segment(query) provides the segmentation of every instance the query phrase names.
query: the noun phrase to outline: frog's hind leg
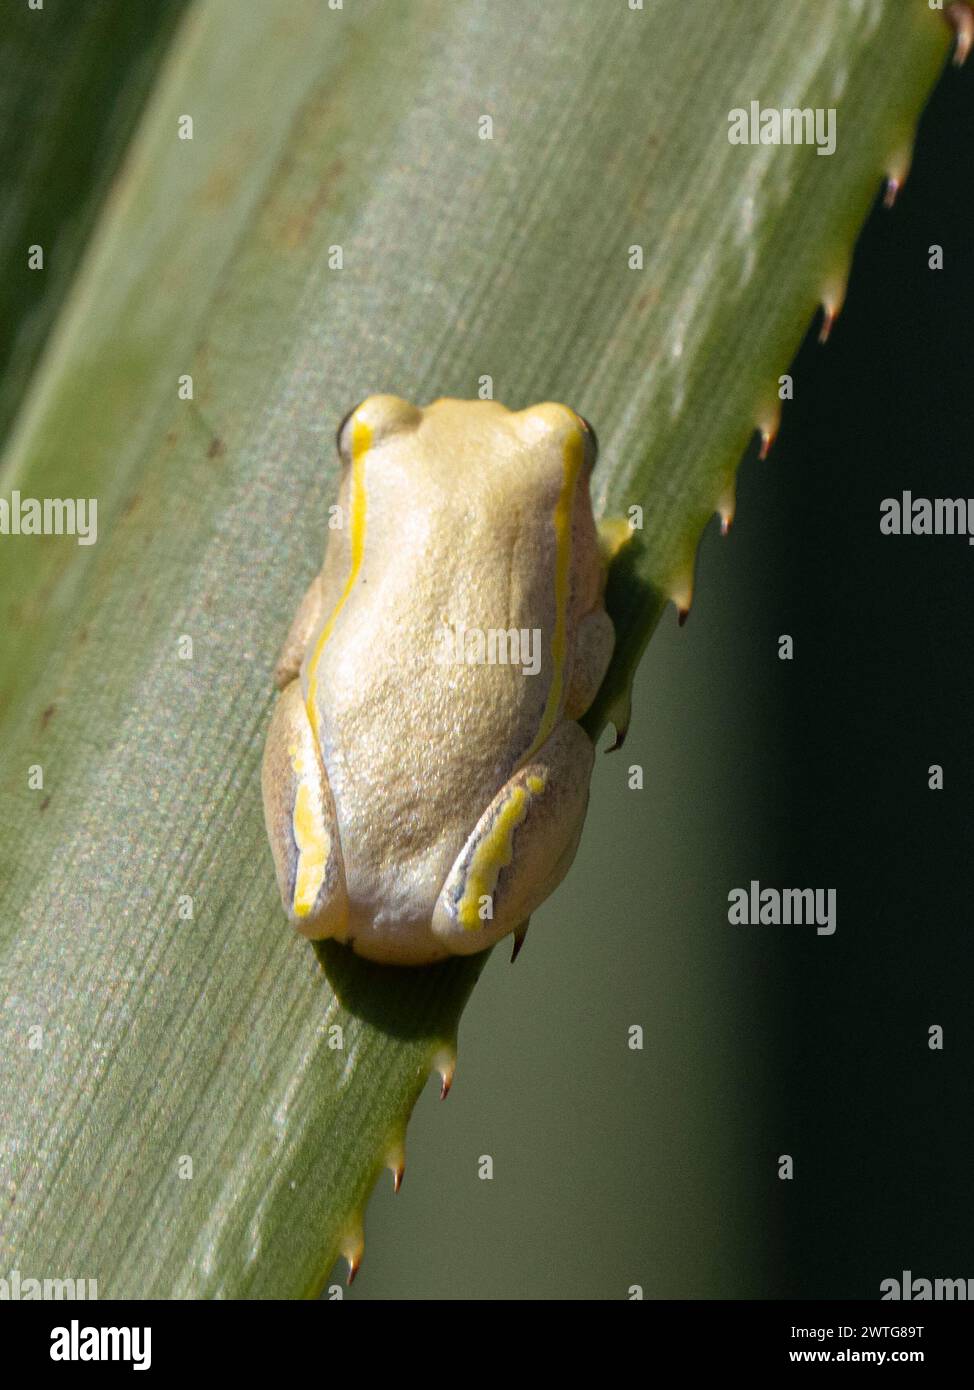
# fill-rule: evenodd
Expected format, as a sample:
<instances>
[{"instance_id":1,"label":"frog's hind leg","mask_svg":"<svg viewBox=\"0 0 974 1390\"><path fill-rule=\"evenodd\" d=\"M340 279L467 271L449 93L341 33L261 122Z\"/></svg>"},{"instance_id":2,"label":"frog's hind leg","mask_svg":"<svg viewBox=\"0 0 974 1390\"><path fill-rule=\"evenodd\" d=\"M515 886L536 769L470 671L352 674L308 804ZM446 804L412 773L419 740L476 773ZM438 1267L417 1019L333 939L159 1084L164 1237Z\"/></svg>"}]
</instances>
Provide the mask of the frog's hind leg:
<instances>
[{"instance_id":1,"label":"frog's hind leg","mask_svg":"<svg viewBox=\"0 0 974 1390\"><path fill-rule=\"evenodd\" d=\"M285 912L297 930L311 939L334 937L343 940L347 931L348 903L344 867L334 802L316 736L309 722L299 680L293 679L280 695L273 713L265 747L262 771L262 789L265 820Z\"/></svg>"},{"instance_id":2,"label":"frog's hind leg","mask_svg":"<svg viewBox=\"0 0 974 1390\"><path fill-rule=\"evenodd\" d=\"M579 725L568 720L559 726L531 759L510 777L481 816L448 875L433 912L432 930L452 954L477 953L512 931L518 931L563 878L574 857L586 811L595 748Z\"/></svg>"}]
</instances>

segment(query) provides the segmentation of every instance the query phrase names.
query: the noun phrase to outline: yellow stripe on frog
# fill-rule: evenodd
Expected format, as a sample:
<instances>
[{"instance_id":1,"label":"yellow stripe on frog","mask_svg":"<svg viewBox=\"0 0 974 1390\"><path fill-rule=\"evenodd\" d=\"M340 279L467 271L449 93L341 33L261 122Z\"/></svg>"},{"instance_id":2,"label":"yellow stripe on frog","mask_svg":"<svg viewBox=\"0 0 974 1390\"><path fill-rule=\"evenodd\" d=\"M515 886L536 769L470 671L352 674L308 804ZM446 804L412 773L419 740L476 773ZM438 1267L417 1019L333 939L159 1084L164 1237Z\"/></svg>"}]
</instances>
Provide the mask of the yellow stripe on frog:
<instances>
[{"instance_id":1,"label":"yellow stripe on frog","mask_svg":"<svg viewBox=\"0 0 974 1390\"><path fill-rule=\"evenodd\" d=\"M318 725L317 709L318 669L324 648L332 633L338 618L357 580L364 553L366 529L367 496L365 485L365 460L372 443L373 434L370 426L357 418L352 421L350 507L350 569L342 594L318 636L308 671L308 687L306 707L310 724L317 737Z\"/></svg>"},{"instance_id":2,"label":"yellow stripe on frog","mask_svg":"<svg viewBox=\"0 0 974 1390\"><path fill-rule=\"evenodd\" d=\"M331 843L324 822L308 784L303 783L298 787L294 805L293 830L299 854L293 897L293 911L297 917L307 916L313 908L324 879Z\"/></svg>"},{"instance_id":3,"label":"yellow stripe on frog","mask_svg":"<svg viewBox=\"0 0 974 1390\"><path fill-rule=\"evenodd\" d=\"M297 783L292 820L292 830L298 853L292 902L293 913L299 917L305 917L312 911L324 879L331 848L331 841L320 808L320 798L315 794L318 789L312 786L304 756L295 744L288 751Z\"/></svg>"},{"instance_id":4,"label":"yellow stripe on frog","mask_svg":"<svg viewBox=\"0 0 974 1390\"><path fill-rule=\"evenodd\" d=\"M526 785L520 784L513 787L507 798L497 810L493 824L478 845L471 859L466 878L463 895L457 907L457 918L459 925L468 930L480 927L484 921L480 916L483 901L492 898L501 870L512 861L514 832L526 817L533 797L543 794L545 787L545 778L531 774L526 780Z\"/></svg>"}]
</instances>

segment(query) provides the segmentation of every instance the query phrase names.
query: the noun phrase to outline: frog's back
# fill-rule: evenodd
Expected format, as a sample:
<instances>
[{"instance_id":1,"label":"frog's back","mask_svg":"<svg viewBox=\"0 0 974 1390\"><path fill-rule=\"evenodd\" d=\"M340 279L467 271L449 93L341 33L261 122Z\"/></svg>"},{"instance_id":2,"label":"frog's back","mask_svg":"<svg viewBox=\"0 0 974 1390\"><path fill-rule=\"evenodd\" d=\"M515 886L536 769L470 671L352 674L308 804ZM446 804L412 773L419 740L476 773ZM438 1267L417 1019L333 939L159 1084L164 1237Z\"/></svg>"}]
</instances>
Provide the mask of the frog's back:
<instances>
[{"instance_id":1,"label":"frog's back","mask_svg":"<svg viewBox=\"0 0 974 1390\"><path fill-rule=\"evenodd\" d=\"M470 403L442 401L420 414L422 424L355 452L342 488L343 527L331 535L324 570L324 618L308 649L302 675L336 806L353 923L416 919L429 916L448 871L485 806L527 753L537 747L560 716L574 624L565 619L569 607L591 603L592 594L578 592L558 547L570 547L576 509L591 518L589 503L575 509L559 453L524 445L511 427L512 413L486 401L477 429L469 428ZM454 407L467 411L461 426Z\"/></svg>"}]
</instances>

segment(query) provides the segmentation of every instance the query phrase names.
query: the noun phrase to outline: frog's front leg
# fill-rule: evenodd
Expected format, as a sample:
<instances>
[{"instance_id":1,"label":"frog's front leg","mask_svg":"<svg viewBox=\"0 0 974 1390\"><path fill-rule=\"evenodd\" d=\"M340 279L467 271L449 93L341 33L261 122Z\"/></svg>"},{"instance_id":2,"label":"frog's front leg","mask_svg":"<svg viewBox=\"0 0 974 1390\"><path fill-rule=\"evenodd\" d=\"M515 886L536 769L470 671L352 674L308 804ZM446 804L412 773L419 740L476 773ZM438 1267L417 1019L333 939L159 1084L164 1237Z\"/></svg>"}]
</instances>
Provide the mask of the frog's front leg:
<instances>
[{"instance_id":1,"label":"frog's front leg","mask_svg":"<svg viewBox=\"0 0 974 1390\"><path fill-rule=\"evenodd\" d=\"M433 931L453 954L476 953L520 927L563 878L574 857L586 811L594 752L591 741L576 722L563 721L529 761L515 772L484 811L453 866L440 893L432 918Z\"/></svg>"},{"instance_id":2,"label":"frog's front leg","mask_svg":"<svg viewBox=\"0 0 974 1390\"><path fill-rule=\"evenodd\" d=\"M603 607L599 605L581 619L577 631L572 671L566 694L564 717L568 719L579 719L593 703L609 666L615 643L614 625Z\"/></svg>"},{"instance_id":3,"label":"frog's front leg","mask_svg":"<svg viewBox=\"0 0 974 1390\"><path fill-rule=\"evenodd\" d=\"M262 789L265 820L274 860L284 910L297 930L311 939L334 937L345 940L348 906L344 866L334 802L316 736L310 724L299 680L294 678L279 697L271 719L262 766Z\"/></svg>"},{"instance_id":4,"label":"frog's front leg","mask_svg":"<svg viewBox=\"0 0 974 1390\"><path fill-rule=\"evenodd\" d=\"M320 572L312 581L300 603L275 667L274 677L277 688L282 691L298 674L311 637L321 618L323 609L323 584Z\"/></svg>"}]
</instances>

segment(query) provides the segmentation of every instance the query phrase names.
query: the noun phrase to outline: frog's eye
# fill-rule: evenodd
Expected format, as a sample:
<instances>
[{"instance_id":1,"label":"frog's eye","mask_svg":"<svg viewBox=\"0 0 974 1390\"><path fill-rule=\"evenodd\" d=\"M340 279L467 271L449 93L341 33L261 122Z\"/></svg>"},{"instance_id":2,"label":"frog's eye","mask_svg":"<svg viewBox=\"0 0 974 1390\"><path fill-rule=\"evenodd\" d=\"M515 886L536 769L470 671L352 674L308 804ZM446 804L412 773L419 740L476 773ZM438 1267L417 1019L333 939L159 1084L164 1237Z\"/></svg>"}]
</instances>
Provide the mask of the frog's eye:
<instances>
[{"instance_id":1,"label":"frog's eye","mask_svg":"<svg viewBox=\"0 0 974 1390\"><path fill-rule=\"evenodd\" d=\"M336 432L336 448L342 462L346 464L351 461L351 442L349 424L363 402L346 413L340 423Z\"/></svg>"},{"instance_id":2,"label":"frog's eye","mask_svg":"<svg viewBox=\"0 0 974 1390\"><path fill-rule=\"evenodd\" d=\"M599 448L597 434L589 422L584 417L575 414L582 429L585 446L585 460L589 471L593 468L597 459Z\"/></svg>"},{"instance_id":3,"label":"frog's eye","mask_svg":"<svg viewBox=\"0 0 974 1390\"><path fill-rule=\"evenodd\" d=\"M409 402L393 395L380 394L367 397L345 416L337 431L336 442L339 455L344 464L350 464L352 457L353 430L360 426L360 434L355 448L374 448L393 436L405 430L417 428L423 417L423 412Z\"/></svg>"}]
</instances>

